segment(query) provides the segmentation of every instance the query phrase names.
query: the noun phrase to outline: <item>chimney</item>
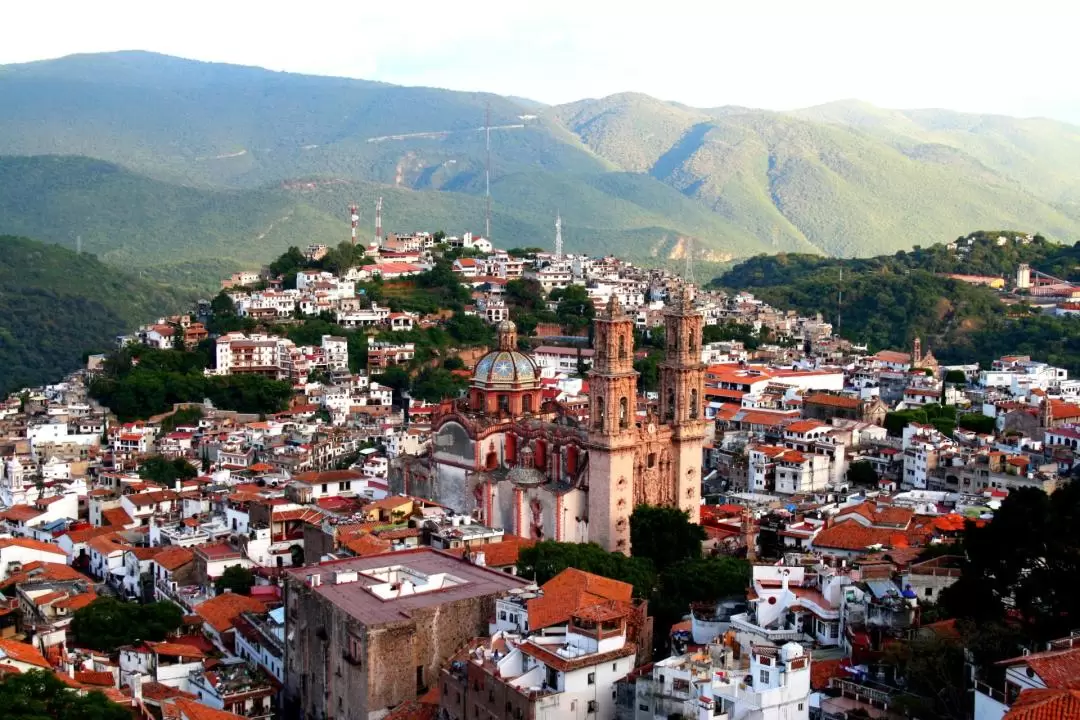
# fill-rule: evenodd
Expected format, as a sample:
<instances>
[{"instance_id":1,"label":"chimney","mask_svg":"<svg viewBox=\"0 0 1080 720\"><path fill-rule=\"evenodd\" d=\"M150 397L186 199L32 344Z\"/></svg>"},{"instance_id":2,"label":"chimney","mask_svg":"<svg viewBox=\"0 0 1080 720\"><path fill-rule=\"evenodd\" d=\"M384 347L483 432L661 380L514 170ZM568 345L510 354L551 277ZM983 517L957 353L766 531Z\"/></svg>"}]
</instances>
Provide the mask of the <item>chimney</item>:
<instances>
[{"instance_id":1,"label":"chimney","mask_svg":"<svg viewBox=\"0 0 1080 720\"><path fill-rule=\"evenodd\" d=\"M480 566L486 566L486 558L485 553L482 549L473 553L473 564Z\"/></svg>"}]
</instances>

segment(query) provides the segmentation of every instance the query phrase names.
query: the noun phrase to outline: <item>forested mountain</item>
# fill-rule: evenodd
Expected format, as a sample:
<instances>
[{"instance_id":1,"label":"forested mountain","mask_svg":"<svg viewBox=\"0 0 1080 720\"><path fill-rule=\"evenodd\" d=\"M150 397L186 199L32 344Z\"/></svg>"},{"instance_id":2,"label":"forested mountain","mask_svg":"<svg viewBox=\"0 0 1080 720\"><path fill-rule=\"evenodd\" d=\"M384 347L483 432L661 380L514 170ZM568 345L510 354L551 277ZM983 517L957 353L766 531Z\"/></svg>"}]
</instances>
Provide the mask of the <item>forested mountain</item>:
<instances>
[{"instance_id":1,"label":"forested mountain","mask_svg":"<svg viewBox=\"0 0 1080 720\"><path fill-rule=\"evenodd\" d=\"M80 254L57 246L10 236L0 236L0 396L20 387L59 380L59 374L77 368L87 352L104 351L115 346L115 336L168 311L176 311L192 300L164 286L131 276L113 267L105 265L92 255Z\"/></svg>"},{"instance_id":2,"label":"forested mountain","mask_svg":"<svg viewBox=\"0 0 1080 720\"><path fill-rule=\"evenodd\" d=\"M1026 354L1080 372L1080 318L1045 315L1023 303L1005 304L999 292L945 277L953 273L1012 277L1019 262L1029 263L1033 268L1075 282L1080 280L1080 245L1056 245L1038 236L1029 244L1010 241L1002 247L997 244L1000 231L972 233L972 244L957 242L968 251L959 251L944 244L865 259L840 259L809 255L782 254L749 258L711 282L714 287L748 291L776 307L812 314L818 313L835 325L840 318L840 334L854 341L868 343L872 349L907 348L917 335L940 361L956 363L979 361L985 365L1004 354Z\"/></svg>"},{"instance_id":3,"label":"forested mountain","mask_svg":"<svg viewBox=\"0 0 1080 720\"><path fill-rule=\"evenodd\" d=\"M190 61L141 51L77 56L0 68L0 155L75 154L112 162L135 174L123 179L141 201L163 193L177 220L115 208L117 179L84 181L69 212L50 199L52 219L42 220L29 193L2 208L0 232L39 230L43 239L70 244L79 233L109 260L149 265L161 260L229 265L265 262L303 233L311 241L337 240L349 202L360 202L364 231L372 231L373 198L384 194L386 229L439 226L450 232L482 229L485 155L484 120L490 109L494 240L501 245L549 245L555 212L563 213L566 248L660 261L680 258L691 236L703 259L721 261L765 251L865 256L923 245L981 226L1007 226L1039 231L1052 240L1072 240L1080 229L1080 129L1060 123L934 111L891 111L849 101L785 114L736 107L697 109L631 93L551 107L516 98L272 72L261 69ZM25 166L0 173L0 198L18 188ZM107 227L119 220L127 227L108 240L78 227ZM50 178L39 174L34 189L50 190ZM174 236L173 251L166 253L160 237Z\"/></svg>"}]
</instances>

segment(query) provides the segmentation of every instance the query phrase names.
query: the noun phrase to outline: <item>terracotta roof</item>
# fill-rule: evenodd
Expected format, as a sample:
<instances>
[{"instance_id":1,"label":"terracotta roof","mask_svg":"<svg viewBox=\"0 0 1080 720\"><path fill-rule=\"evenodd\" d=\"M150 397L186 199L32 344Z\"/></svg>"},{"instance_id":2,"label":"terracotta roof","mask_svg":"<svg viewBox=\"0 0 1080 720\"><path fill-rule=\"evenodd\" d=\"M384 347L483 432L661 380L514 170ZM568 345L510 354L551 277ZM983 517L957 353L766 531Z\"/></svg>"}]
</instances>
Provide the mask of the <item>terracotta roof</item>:
<instances>
[{"instance_id":1,"label":"terracotta roof","mask_svg":"<svg viewBox=\"0 0 1080 720\"><path fill-rule=\"evenodd\" d=\"M846 676L841 668L844 663L844 659L832 659L830 660L812 660L811 667L810 685L812 690L823 690L829 687L829 682L833 677L838 677L842 678Z\"/></svg>"},{"instance_id":2,"label":"terracotta roof","mask_svg":"<svg viewBox=\"0 0 1080 720\"><path fill-rule=\"evenodd\" d=\"M19 662L36 666L48 669L50 666L40 651L36 648L29 644L6 639L0 639L0 658L15 662Z\"/></svg>"},{"instance_id":3,"label":"terracotta roof","mask_svg":"<svg viewBox=\"0 0 1080 720\"><path fill-rule=\"evenodd\" d=\"M111 672L103 671L76 671L74 679L79 683L86 685L101 686L111 687L115 685L115 680Z\"/></svg>"},{"instance_id":4,"label":"terracotta roof","mask_svg":"<svg viewBox=\"0 0 1080 720\"><path fill-rule=\"evenodd\" d=\"M93 590L70 596L67 599L54 603L54 607L61 608L66 608L70 611L76 611L94 602L98 597Z\"/></svg>"},{"instance_id":5,"label":"terracotta roof","mask_svg":"<svg viewBox=\"0 0 1080 720\"><path fill-rule=\"evenodd\" d=\"M869 501L841 509L836 515L838 519L851 514L857 514L867 519L875 526L883 525L901 527L907 527L914 516L914 511L909 508L890 505L881 505Z\"/></svg>"},{"instance_id":6,"label":"terracotta roof","mask_svg":"<svg viewBox=\"0 0 1080 720\"><path fill-rule=\"evenodd\" d=\"M194 608L195 612L208 624L218 632L223 633L232 627L236 619L243 612L261 613L266 611L265 605L259 600L236 593L225 593L202 603Z\"/></svg>"},{"instance_id":7,"label":"terracotta roof","mask_svg":"<svg viewBox=\"0 0 1080 720\"><path fill-rule=\"evenodd\" d=\"M877 353L872 357L875 359L883 362L896 363L911 363L911 354L896 351L882 350Z\"/></svg>"},{"instance_id":8,"label":"terracotta roof","mask_svg":"<svg viewBox=\"0 0 1080 720\"><path fill-rule=\"evenodd\" d=\"M1001 661L996 664L1006 666L1027 665L1041 678L1048 688L1057 689L1073 689L1080 690L1080 647L1063 650L1054 650L1022 656Z\"/></svg>"},{"instance_id":9,"label":"terracotta roof","mask_svg":"<svg viewBox=\"0 0 1080 720\"><path fill-rule=\"evenodd\" d=\"M891 546L895 532L891 530L864 526L854 520L846 520L822 529L813 540L813 546L823 548L849 550L863 550L872 545L879 544Z\"/></svg>"},{"instance_id":10,"label":"terracotta roof","mask_svg":"<svg viewBox=\"0 0 1080 720\"><path fill-rule=\"evenodd\" d=\"M242 720L244 716L221 710L214 709L188 698L182 697L174 697L161 702L163 720Z\"/></svg>"},{"instance_id":11,"label":"terracotta roof","mask_svg":"<svg viewBox=\"0 0 1080 720\"><path fill-rule=\"evenodd\" d=\"M524 538L514 535L504 535L502 542L485 544L482 548L485 556L485 565L497 568L507 567L516 565L520 551L536 544L536 540Z\"/></svg>"},{"instance_id":12,"label":"terracotta roof","mask_svg":"<svg viewBox=\"0 0 1080 720\"><path fill-rule=\"evenodd\" d=\"M164 700L171 698L181 697L185 698L196 699L197 696L158 682L147 682L142 685L142 691L144 699L159 703Z\"/></svg>"},{"instance_id":13,"label":"terracotta roof","mask_svg":"<svg viewBox=\"0 0 1080 720\"><path fill-rule=\"evenodd\" d=\"M45 512L29 505L16 505L0 512L0 519L8 520L16 522L23 522L34 519Z\"/></svg>"},{"instance_id":14,"label":"terracotta roof","mask_svg":"<svg viewBox=\"0 0 1080 720\"><path fill-rule=\"evenodd\" d=\"M293 480L307 484L319 484L331 482L349 481L363 479L363 474L357 471L351 470L330 470L332 471L316 472L314 471L301 473L293 476Z\"/></svg>"},{"instance_id":15,"label":"terracotta roof","mask_svg":"<svg viewBox=\"0 0 1080 720\"><path fill-rule=\"evenodd\" d=\"M573 613L583 608L602 603L607 600L615 600L627 603L631 602L633 590L632 585L589 573L573 568L568 568L554 577L542 586L543 593L541 597L529 600L527 607L530 628L537 630L567 622Z\"/></svg>"},{"instance_id":16,"label":"terracotta roof","mask_svg":"<svg viewBox=\"0 0 1080 720\"><path fill-rule=\"evenodd\" d=\"M132 546L125 542L120 535L114 532L108 535L105 535L94 538L88 542L89 547L94 550L103 555L109 555L115 552L122 552L132 548Z\"/></svg>"},{"instance_id":17,"label":"terracotta roof","mask_svg":"<svg viewBox=\"0 0 1080 720\"><path fill-rule=\"evenodd\" d=\"M1075 720L1080 717L1080 691L1052 689L1024 689L1001 720Z\"/></svg>"},{"instance_id":18,"label":"terracotta roof","mask_svg":"<svg viewBox=\"0 0 1080 720\"><path fill-rule=\"evenodd\" d=\"M194 558L194 553L188 548L174 546L166 548L154 557L153 561L160 566L168 570L174 570L188 563Z\"/></svg>"},{"instance_id":19,"label":"terracotta roof","mask_svg":"<svg viewBox=\"0 0 1080 720\"><path fill-rule=\"evenodd\" d=\"M948 619L925 625L922 628L933 632L940 638L944 640L957 641L961 641L961 636L957 627L957 623L956 619Z\"/></svg>"},{"instance_id":20,"label":"terracotta roof","mask_svg":"<svg viewBox=\"0 0 1080 720\"><path fill-rule=\"evenodd\" d=\"M553 652L544 646L528 641L518 646L519 650L528 655L539 660L548 666L553 667L561 672L567 672L586 667L598 666L617 659L636 654L636 646L632 643L625 643L622 648L604 653L592 654L572 659L567 659Z\"/></svg>"},{"instance_id":21,"label":"terracotta roof","mask_svg":"<svg viewBox=\"0 0 1080 720\"><path fill-rule=\"evenodd\" d=\"M811 419L809 420L799 420L791 423L785 426L785 430L788 432L803 434L820 428L829 427L822 422Z\"/></svg>"},{"instance_id":22,"label":"terracotta roof","mask_svg":"<svg viewBox=\"0 0 1080 720\"><path fill-rule=\"evenodd\" d=\"M64 551L56 545L28 538L6 538L0 540L0 550L10 547L20 547L26 549L52 553L66 557Z\"/></svg>"},{"instance_id":23,"label":"terracotta roof","mask_svg":"<svg viewBox=\"0 0 1080 720\"><path fill-rule=\"evenodd\" d=\"M206 656L200 649L192 645L175 642L148 642L144 643L156 654L175 657L200 658Z\"/></svg>"},{"instance_id":24,"label":"terracotta roof","mask_svg":"<svg viewBox=\"0 0 1080 720\"><path fill-rule=\"evenodd\" d=\"M102 517L107 526L123 528L133 523L131 516L121 507L104 510L102 513Z\"/></svg>"},{"instance_id":25,"label":"terracotta roof","mask_svg":"<svg viewBox=\"0 0 1080 720\"><path fill-rule=\"evenodd\" d=\"M392 549L391 541L382 539L368 533L363 533L343 543L345 547L359 557L365 557L390 552Z\"/></svg>"},{"instance_id":26,"label":"terracotta roof","mask_svg":"<svg viewBox=\"0 0 1080 720\"><path fill-rule=\"evenodd\" d=\"M89 583L91 579L66 564L35 561L23 565L21 571L10 574L0 584L0 590L32 579L40 581L56 581L83 580Z\"/></svg>"},{"instance_id":27,"label":"terracotta roof","mask_svg":"<svg viewBox=\"0 0 1080 720\"><path fill-rule=\"evenodd\" d=\"M177 499L177 492L170 490L159 490L129 495L127 496L128 500L137 507L151 506L163 502Z\"/></svg>"},{"instance_id":28,"label":"terracotta roof","mask_svg":"<svg viewBox=\"0 0 1080 720\"><path fill-rule=\"evenodd\" d=\"M803 401L804 405L808 403L819 405L849 409L858 409L860 402L858 398L822 393L815 393L804 397Z\"/></svg>"}]
</instances>

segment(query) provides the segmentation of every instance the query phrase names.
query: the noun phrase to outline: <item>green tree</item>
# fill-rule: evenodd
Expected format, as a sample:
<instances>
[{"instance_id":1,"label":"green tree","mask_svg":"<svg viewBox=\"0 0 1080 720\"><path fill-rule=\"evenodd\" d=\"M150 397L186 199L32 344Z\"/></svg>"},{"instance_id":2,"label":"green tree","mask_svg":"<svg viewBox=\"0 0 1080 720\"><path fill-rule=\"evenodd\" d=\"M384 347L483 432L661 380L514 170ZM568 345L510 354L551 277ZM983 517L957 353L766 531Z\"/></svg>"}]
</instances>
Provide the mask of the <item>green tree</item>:
<instances>
[{"instance_id":1,"label":"green tree","mask_svg":"<svg viewBox=\"0 0 1080 720\"><path fill-rule=\"evenodd\" d=\"M592 301L584 287L579 285L571 285L561 290L557 289L552 291L551 298L558 301L556 312L559 321L563 326L576 330L586 329L591 323L595 315L595 310Z\"/></svg>"},{"instance_id":2,"label":"green tree","mask_svg":"<svg viewBox=\"0 0 1080 720\"><path fill-rule=\"evenodd\" d=\"M847 477L848 481L855 485L876 487L879 477L872 463L865 460L852 462L849 466Z\"/></svg>"},{"instance_id":3,"label":"green tree","mask_svg":"<svg viewBox=\"0 0 1080 720\"><path fill-rule=\"evenodd\" d=\"M460 357L456 356L446 357L442 364L444 369L452 371L465 369L465 363Z\"/></svg>"},{"instance_id":4,"label":"green tree","mask_svg":"<svg viewBox=\"0 0 1080 720\"><path fill-rule=\"evenodd\" d=\"M225 569L222 574L215 582L215 591L219 594L223 593L227 590L233 593L244 595L249 595L254 584L254 576L251 570L240 565L233 565Z\"/></svg>"},{"instance_id":5,"label":"green tree","mask_svg":"<svg viewBox=\"0 0 1080 720\"><path fill-rule=\"evenodd\" d=\"M142 460L139 469L139 477L154 482L171 487L179 480L188 480L198 476L198 471L196 467L183 458L177 458L173 460L169 460L160 455L154 455Z\"/></svg>"},{"instance_id":6,"label":"green tree","mask_svg":"<svg viewBox=\"0 0 1080 720\"><path fill-rule=\"evenodd\" d=\"M658 390L659 384L659 358L657 354L653 353L649 353L646 357L634 361L634 368L639 374L638 382L639 388L642 392L654 392Z\"/></svg>"},{"instance_id":7,"label":"green tree","mask_svg":"<svg viewBox=\"0 0 1080 720\"><path fill-rule=\"evenodd\" d=\"M5 673L0 680L0 705L3 709L3 717L10 720L131 720L131 709L112 702L100 691L77 692L69 687L52 672L41 670L35 670L24 673Z\"/></svg>"},{"instance_id":8,"label":"green tree","mask_svg":"<svg viewBox=\"0 0 1080 720\"><path fill-rule=\"evenodd\" d=\"M404 368L400 366L392 366L387 368L381 373L373 375L372 379L379 384L391 388L396 391L400 392L408 388L410 384L410 379L408 371Z\"/></svg>"},{"instance_id":9,"label":"green tree","mask_svg":"<svg viewBox=\"0 0 1080 720\"><path fill-rule=\"evenodd\" d=\"M888 643L883 661L893 666L897 674L905 678L905 693L898 693L890 706L909 717L928 717L962 720L967 717L969 703L965 670L965 652L961 642L935 637L919 637L907 642Z\"/></svg>"},{"instance_id":10,"label":"green tree","mask_svg":"<svg viewBox=\"0 0 1080 720\"><path fill-rule=\"evenodd\" d=\"M963 386L967 384L967 377L963 370L950 370L945 373L944 382Z\"/></svg>"},{"instance_id":11,"label":"green tree","mask_svg":"<svg viewBox=\"0 0 1080 720\"><path fill-rule=\"evenodd\" d=\"M446 322L446 330L453 338L464 345L476 345L491 344L493 337L492 327L478 316L457 312Z\"/></svg>"},{"instance_id":12,"label":"green tree","mask_svg":"<svg viewBox=\"0 0 1080 720\"><path fill-rule=\"evenodd\" d=\"M676 507L662 506L652 506L643 504L636 507L630 517L630 530L632 554L636 557L648 558L656 568L667 568L683 560L701 558L702 544L707 537L703 527L690 521L688 513Z\"/></svg>"},{"instance_id":13,"label":"green tree","mask_svg":"<svg viewBox=\"0 0 1080 720\"><path fill-rule=\"evenodd\" d=\"M176 604L166 601L141 605L123 602L113 597L100 597L88 605L76 611L72 619L71 630L79 646L112 653L118 646L130 644L138 640L160 641L183 624L183 612Z\"/></svg>"},{"instance_id":14,"label":"green tree","mask_svg":"<svg viewBox=\"0 0 1080 720\"><path fill-rule=\"evenodd\" d=\"M965 413L959 416L958 425L960 428L981 434L993 434L996 429L996 419L979 413Z\"/></svg>"},{"instance_id":15,"label":"green tree","mask_svg":"<svg viewBox=\"0 0 1080 720\"><path fill-rule=\"evenodd\" d=\"M413 381L410 393L414 397L430 402L439 402L446 399L458 397L467 385L468 381L443 368L424 368Z\"/></svg>"},{"instance_id":16,"label":"green tree","mask_svg":"<svg viewBox=\"0 0 1080 720\"><path fill-rule=\"evenodd\" d=\"M655 585L655 573L650 561L643 558L628 557L620 553L609 552L595 543L567 543L552 541L542 541L520 551L517 568L520 576L535 579L536 583L543 584L567 568L573 568L625 582L634 586L634 596L646 598L650 596Z\"/></svg>"}]
</instances>

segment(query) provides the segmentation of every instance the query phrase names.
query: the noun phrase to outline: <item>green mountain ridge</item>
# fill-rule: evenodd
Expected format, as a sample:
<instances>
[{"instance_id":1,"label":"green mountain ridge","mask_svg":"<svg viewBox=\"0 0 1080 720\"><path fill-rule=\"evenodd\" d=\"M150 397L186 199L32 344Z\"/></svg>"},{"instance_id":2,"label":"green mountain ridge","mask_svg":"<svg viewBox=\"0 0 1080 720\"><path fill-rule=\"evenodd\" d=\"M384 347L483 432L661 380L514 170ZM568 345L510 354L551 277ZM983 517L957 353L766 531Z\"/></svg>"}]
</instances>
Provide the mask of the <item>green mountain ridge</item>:
<instances>
[{"instance_id":1,"label":"green mountain ridge","mask_svg":"<svg viewBox=\"0 0 1080 720\"><path fill-rule=\"evenodd\" d=\"M167 186L149 185L140 198L161 194L174 198L177 218L193 226L170 252L154 239L176 224L155 216L131 217L127 240L94 250L107 260L148 266L166 262L258 265L276 255L284 245L337 240L348 203L359 201L369 228L374 197L387 195L387 230L440 226L451 232L482 228L485 164L484 118L490 111L494 240L501 245L550 245L554 214L562 212L569 250L617 250L626 257L659 262L674 260L691 236L703 258L719 261L764 252L814 252L845 256L868 256L924 244L989 225L1022 227L1064 241L1080 232L1080 128L1050 121L923 110L895 111L849 100L787 113L731 107L697 109L631 92L552 107L512 97L267 71L135 52L91 54L0 68L0 155L80 155L104 160ZM0 216L0 228L69 244L85 225L109 225L114 185L105 182L98 205L82 213L60 211L42 232L31 232L46 223L8 205ZM354 197L323 184L307 195L280 191L300 179L340 180ZM276 227L262 244L253 241L275 218L300 218ZM221 194L218 201L182 194L176 186ZM0 193L19 183L9 176L0 185Z\"/></svg>"},{"instance_id":2,"label":"green mountain ridge","mask_svg":"<svg viewBox=\"0 0 1080 720\"><path fill-rule=\"evenodd\" d=\"M107 350L115 346L115 337L141 323L182 308L191 298L170 288L129 275L89 254L81 254L53 245L11 236L0 236L0 397L20 387L58 381L60 374L78 368L86 352Z\"/></svg>"}]
</instances>

